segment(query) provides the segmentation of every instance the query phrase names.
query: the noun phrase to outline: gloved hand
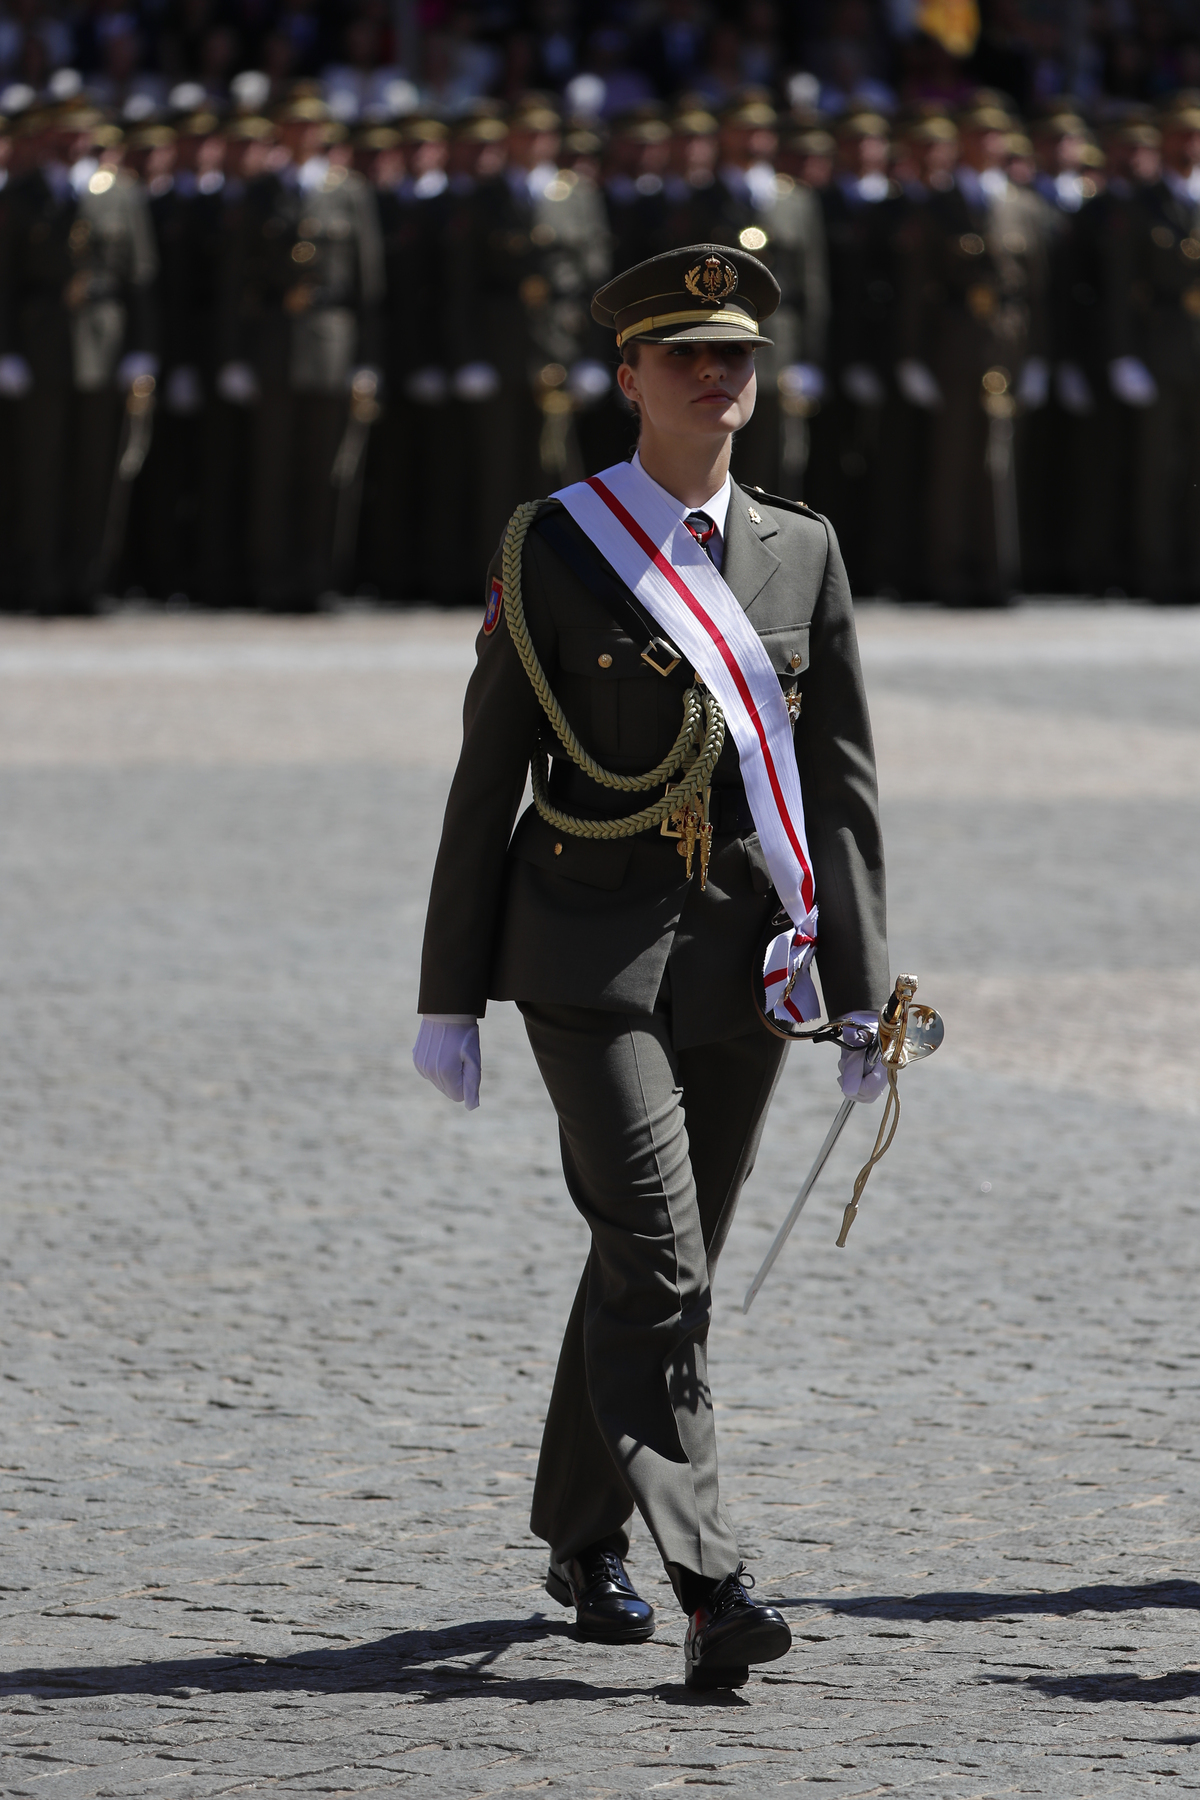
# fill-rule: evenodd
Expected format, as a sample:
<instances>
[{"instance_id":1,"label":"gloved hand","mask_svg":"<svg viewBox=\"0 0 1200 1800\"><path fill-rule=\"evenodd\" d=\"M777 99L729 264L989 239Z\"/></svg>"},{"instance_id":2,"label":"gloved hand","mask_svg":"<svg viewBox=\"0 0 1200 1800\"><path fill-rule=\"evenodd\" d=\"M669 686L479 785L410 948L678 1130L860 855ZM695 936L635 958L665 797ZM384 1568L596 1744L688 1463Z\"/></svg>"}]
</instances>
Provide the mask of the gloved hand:
<instances>
[{"instance_id":1,"label":"gloved hand","mask_svg":"<svg viewBox=\"0 0 1200 1800\"><path fill-rule=\"evenodd\" d=\"M475 403L491 400L499 393L501 384L498 370L490 363L483 361L474 361L461 366L455 371L452 382L455 397L461 401Z\"/></svg>"},{"instance_id":2,"label":"gloved hand","mask_svg":"<svg viewBox=\"0 0 1200 1800\"><path fill-rule=\"evenodd\" d=\"M1040 410L1046 403L1049 392L1050 369L1045 357L1031 356L1025 361L1017 385L1017 398L1028 411Z\"/></svg>"},{"instance_id":3,"label":"gloved hand","mask_svg":"<svg viewBox=\"0 0 1200 1800\"><path fill-rule=\"evenodd\" d=\"M117 385L124 390L128 390L137 379L145 377L156 379L159 371L159 359L150 352L130 352L123 357L117 367L116 376Z\"/></svg>"},{"instance_id":4,"label":"gloved hand","mask_svg":"<svg viewBox=\"0 0 1200 1800\"><path fill-rule=\"evenodd\" d=\"M590 404L605 396L612 384L612 378L608 369L596 359L582 358L572 366L568 375L567 388L570 395L580 405Z\"/></svg>"},{"instance_id":5,"label":"gloved hand","mask_svg":"<svg viewBox=\"0 0 1200 1800\"><path fill-rule=\"evenodd\" d=\"M481 1073L481 1057L477 1019L471 1015L430 1015L423 1015L413 1053L413 1060L418 1072L454 1102L463 1101L468 1111L478 1108Z\"/></svg>"},{"instance_id":6,"label":"gloved hand","mask_svg":"<svg viewBox=\"0 0 1200 1800\"><path fill-rule=\"evenodd\" d=\"M943 397L940 387L932 371L925 362L911 358L906 358L897 363L895 371L897 383L904 398L911 404L923 410L937 410L943 405Z\"/></svg>"},{"instance_id":7,"label":"gloved hand","mask_svg":"<svg viewBox=\"0 0 1200 1800\"><path fill-rule=\"evenodd\" d=\"M200 411L203 404L203 392L199 371L194 365L177 365L167 377L165 396L168 411L179 416L191 416Z\"/></svg>"},{"instance_id":8,"label":"gloved hand","mask_svg":"<svg viewBox=\"0 0 1200 1800\"><path fill-rule=\"evenodd\" d=\"M0 357L0 396L12 399L22 398L29 390L33 381L31 366L24 357L14 352Z\"/></svg>"},{"instance_id":9,"label":"gloved hand","mask_svg":"<svg viewBox=\"0 0 1200 1800\"><path fill-rule=\"evenodd\" d=\"M430 365L410 372L403 383L405 396L416 405L439 406L446 402L449 392L449 383L446 373L442 368Z\"/></svg>"},{"instance_id":10,"label":"gloved hand","mask_svg":"<svg viewBox=\"0 0 1200 1800\"><path fill-rule=\"evenodd\" d=\"M824 373L817 365L807 362L797 362L783 367L778 376L778 386L785 399L800 400L810 403L819 402L825 394L826 384Z\"/></svg>"},{"instance_id":11,"label":"gloved hand","mask_svg":"<svg viewBox=\"0 0 1200 1800\"><path fill-rule=\"evenodd\" d=\"M221 398L230 404L241 406L249 405L258 399L260 390L257 377L251 365L241 361L233 361L223 365L218 373L216 385Z\"/></svg>"},{"instance_id":12,"label":"gloved hand","mask_svg":"<svg viewBox=\"0 0 1200 1800\"><path fill-rule=\"evenodd\" d=\"M850 1030L843 1030L843 1047L840 1054L838 1080L844 1097L868 1103L873 1102L887 1086L887 1070L881 1060L876 1062L869 1072L864 1074L865 1061L874 1039L873 1027L878 1028L878 1016L875 1012L853 1012L846 1017L862 1028L858 1034ZM856 1046L852 1040L856 1035L861 1037L862 1043Z\"/></svg>"},{"instance_id":13,"label":"gloved hand","mask_svg":"<svg viewBox=\"0 0 1200 1800\"><path fill-rule=\"evenodd\" d=\"M867 363L851 363L842 372L842 388L853 403L861 407L874 409L883 406L885 399L885 389L877 371Z\"/></svg>"},{"instance_id":14,"label":"gloved hand","mask_svg":"<svg viewBox=\"0 0 1200 1800\"><path fill-rule=\"evenodd\" d=\"M1055 390L1060 406L1071 415L1077 417L1089 416L1095 409L1095 402L1091 387L1083 368L1075 362L1065 362L1058 365L1055 375Z\"/></svg>"},{"instance_id":15,"label":"gloved hand","mask_svg":"<svg viewBox=\"0 0 1200 1800\"><path fill-rule=\"evenodd\" d=\"M1108 368L1110 386L1115 397L1130 407L1144 408L1153 405L1158 399L1157 383L1146 365L1137 357L1123 356L1110 361Z\"/></svg>"}]
</instances>

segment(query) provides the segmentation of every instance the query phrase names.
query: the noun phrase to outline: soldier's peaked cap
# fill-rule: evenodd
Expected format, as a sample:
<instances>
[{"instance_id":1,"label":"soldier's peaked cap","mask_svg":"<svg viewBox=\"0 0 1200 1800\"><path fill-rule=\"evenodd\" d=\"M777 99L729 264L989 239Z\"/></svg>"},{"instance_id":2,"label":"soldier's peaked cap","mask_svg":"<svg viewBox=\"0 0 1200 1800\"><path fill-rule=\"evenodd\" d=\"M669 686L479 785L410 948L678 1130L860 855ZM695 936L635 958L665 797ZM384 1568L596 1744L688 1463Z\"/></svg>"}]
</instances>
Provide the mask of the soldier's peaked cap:
<instances>
[{"instance_id":1,"label":"soldier's peaked cap","mask_svg":"<svg viewBox=\"0 0 1200 1800\"><path fill-rule=\"evenodd\" d=\"M666 252L632 267L599 290L592 299L591 313L596 322L615 330L619 347L629 340L657 343L681 341L771 345L772 340L763 336L759 324L778 308L782 292L773 274L763 263L743 250L716 244L702 243Z\"/></svg>"}]
</instances>

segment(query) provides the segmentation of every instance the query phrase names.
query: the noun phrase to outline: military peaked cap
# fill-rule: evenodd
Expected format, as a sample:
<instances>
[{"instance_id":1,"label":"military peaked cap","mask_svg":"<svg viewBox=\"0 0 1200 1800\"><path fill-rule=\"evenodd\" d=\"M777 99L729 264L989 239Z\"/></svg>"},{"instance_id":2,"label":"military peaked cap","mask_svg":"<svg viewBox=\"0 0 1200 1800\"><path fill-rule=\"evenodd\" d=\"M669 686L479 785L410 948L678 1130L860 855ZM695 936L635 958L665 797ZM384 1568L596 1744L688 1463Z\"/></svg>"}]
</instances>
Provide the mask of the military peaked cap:
<instances>
[{"instance_id":1,"label":"military peaked cap","mask_svg":"<svg viewBox=\"0 0 1200 1800\"><path fill-rule=\"evenodd\" d=\"M599 289L592 299L592 318L616 332L618 347L633 339L656 343L675 341L771 344L760 332L760 322L776 311L782 294L770 269L744 250L705 243L666 252L637 265Z\"/></svg>"}]
</instances>

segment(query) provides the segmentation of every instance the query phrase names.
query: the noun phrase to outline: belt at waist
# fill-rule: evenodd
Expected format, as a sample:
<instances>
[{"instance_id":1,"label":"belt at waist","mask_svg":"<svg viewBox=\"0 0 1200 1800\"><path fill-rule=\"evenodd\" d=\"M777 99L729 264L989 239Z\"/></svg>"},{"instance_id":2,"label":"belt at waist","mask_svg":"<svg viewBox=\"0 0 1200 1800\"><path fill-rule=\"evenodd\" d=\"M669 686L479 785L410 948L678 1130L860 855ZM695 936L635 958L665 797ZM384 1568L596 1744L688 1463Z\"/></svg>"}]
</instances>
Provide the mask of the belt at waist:
<instances>
[{"instance_id":1,"label":"belt at waist","mask_svg":"<svg viewBox=\"0 0 1200 1800\"><path fill-rule=\"evenodd\" d=\"M580 770L560 762L554 765L549 785L550 798L563 809L576 811L580 816L595 818L619 818L637 810L659 796L662 790L656 789L644 794L617 793L601 788ZM743 784L739 784L712 784L707 815L715 835L749 836L756 828Z\"/></svg>"}]
</instances>

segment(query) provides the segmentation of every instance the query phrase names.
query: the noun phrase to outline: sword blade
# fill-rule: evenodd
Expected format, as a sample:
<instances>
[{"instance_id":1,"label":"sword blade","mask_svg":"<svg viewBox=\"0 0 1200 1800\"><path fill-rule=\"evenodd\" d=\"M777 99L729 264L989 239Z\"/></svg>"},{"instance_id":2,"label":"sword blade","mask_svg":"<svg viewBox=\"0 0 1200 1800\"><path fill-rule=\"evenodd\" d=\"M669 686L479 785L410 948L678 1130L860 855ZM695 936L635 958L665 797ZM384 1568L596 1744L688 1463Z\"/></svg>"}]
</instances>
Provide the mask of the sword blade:
<instances>
[{"instance_id":1,"label":"sword blade","mask_svg":"<svg viewBox=\"0 0 1200 1800\"><path fill-rule=\"evenodd\" d=\"M792 1207L779 1230L743 1301L743 1314L747 1313L797 1221L826 1162L857 1103L853 1097L844 1100L839 1108L826 1137Z\"/></svg>"}]
</instances>

